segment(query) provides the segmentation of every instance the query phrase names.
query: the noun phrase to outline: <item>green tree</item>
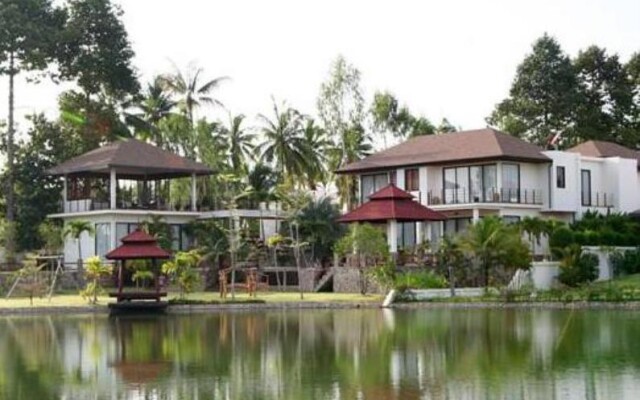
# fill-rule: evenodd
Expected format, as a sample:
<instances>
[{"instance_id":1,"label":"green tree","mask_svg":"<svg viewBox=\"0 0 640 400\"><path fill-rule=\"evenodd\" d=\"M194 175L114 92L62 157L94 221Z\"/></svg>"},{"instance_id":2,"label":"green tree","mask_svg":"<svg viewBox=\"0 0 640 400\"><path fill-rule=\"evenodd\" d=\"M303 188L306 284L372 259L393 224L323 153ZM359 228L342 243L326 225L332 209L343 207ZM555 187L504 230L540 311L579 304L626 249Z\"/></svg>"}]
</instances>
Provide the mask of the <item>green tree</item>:
<instances>
[{"instance_id":1,"label":"green tree","mask_svg":"<svg viewBox=\"0 0 640 400\"><path fill-rule=\"evenodd\" d=\"M263 125L262 129L263 141L257 148L260 155L260 161L272 165L279 176L288 184L293 184L303 177L308 166L307 151L303 135L303 120L301 115L297 110L287 107L285 103L280 108L274 99L273 104L273 120L262 114L257 115Z\"/></svg>"},{"instance_id":2,"label":"green tree","mask_svg":"<svg viewBox=\"0 0 640 400\"><path fill-rule=\"evenodd\" d=\"M247 161L252 160L255 150L255 143L256 135L243 125L245 118L243 114L232 116L229 112L228 119L228 126L220 126L219 130L228 150L229 159L231 163L231 167L235 174L240 175L246 174L247 165Z\"/></svg>"},{"instance_id":3,"label":"green tree","mask_svg":"<svg viewBox=\"0 0 640 400\"><path fill-rule=\"evenodd\" d=\"M135 128L137 136L143 140L148 140L160 147L164 147L165 139L159 126L160 121L172 115L177 104L172 98L165 88L160 77L156 77L148 85L133 105L133 111L129 116L129 121Z\"/></svg>"},{"instance_id":4,"label":"green tree","mask_svg":"<svg viewBox=\"0 0 640 400\"><path fill-rule=\"evenodd\" d=\"M58 46L58 57L60 74L63 79L76 80L78 84L83 90L87 98L101 93L105 94L108 98L121 99L130 94L136 94L139 90L139 84L133 67L131 63L134 53L131 47L126 30L122 21L122 10L117 6L112 4L110 0L68 0L68 6L69 18Z\"/></svg>"},{"instance_id":5,"label":"green tree","mask_svg":"<svg viewBox=\"0 0 640 400\"><path fill-rule=\"evenodd\" d=\"M38 233L43 245L43 250L45 255L55 255L60 254L64 246L64 240L61 227L50 220L41 223L38 227Z\"/></svg>"},{"instance_id":6,"label":"green tree","mask_svg":"<svg viewBox=\"0 0 640 400\"><path fill-rule=\"evenodd\" d=\"M518 224L520 228L528 237L530 245L531 253L533 255L535 255L535 249L536 243L539 247L543 233L544 235L547 231L548 224L543 220L537 217L530 217L526 216Z\"/></svg>"},{"instance_id":7,"label":"green tree","mask_svg":"<svg viewBox=\"0 0 640 400\"><path fill-rule=\"evenodd\" d=\"M15 87L15 79L20 73L30 71L43 71L53 59L60 30L64 21L64 13L59 9L53 7L51 0L0 0L0 75L7 75L9 82L8 121L6 143L7 166L6 189L6 217L9 222L15 222L14 163L14 146L15 126L14 109ZM15 244L10 240L7 245L11 254L15 248Z\"/></svg>"},{"instance_id":8,"label":"green tree","mask_svg":"<svg viewBox=\"0 0 640 400\"><path fill-rule=\"evenodd\" d=\"M89 221L83 220L74 220L68 222L64 228L63 233L64 237L71 237L76 240L78 247L78 265L80 269L82 266L82 257L81 238L82 234L86 232L88 235L93 235L95 231L93 225Z\"/></svg>"},{"instance_id":9,"label":"green tree","mask_svg":"<svg viewBox=\"0 0 640 400\"><path fill-rule=\"evenodd\" d=\"M202 74L204 69L198 67L191 63L184 72L174 66L174 73L163 75L161 81L168 91L178 97L178 105L187 117L191 125L194 126L194 110L203 105L213 105L222 106L221 102L212 96L213 92L219 88L220 84L227 80L229 77L220 77L203 82Z\"/></svg>"},{"instance_id":10,"label":"green tree","mask_svg":"<svg viewBox=\"0 0 640 400\"><path fill-rule=\"evenodd\" d=\"M498 217L491 216L484 218L470 226L465 234L459 236L459 244L463 250L474 258L479 265L483 275L483 283L487 287L491 284L490 276L493 271L494 278L500 278L496 275L501 269L505 272L503 278L508 279L517 268L528 269L531 260L528 247L523 242L518 228L514 225L507 225Z\"/></svg>"},{"instance_id":11,"label":"green tree","mask_svg":"<svg viewBox=\"0 0 640 400\"><path fill-rule=\"evenodd\" d=\"M166 250L172 250L172 236L171 227L162 216L156 215L151 215L141 223L141 229L156 239L159 246Z\"/></svg>"},{"instance_id":12,"label":"green tree","mask_svg":"<svg viewBox=\"0 0 640 400\"><path fill-rule=\"evenodd\" d=\"M331 262L333 253L332 250L337 240L343 235L343 230L341 225L337 221L341 214L337 206L331 202L330 198L326 197L321 199L309 202L301 209L297 219L299 227L299 234L302 241L309 243L310 251L310 258L323 266Z\"/></svg>"},{"instance_id":13,"label":"green tree","mask_svg":"<svg viewBox=\"0 0 640 400\"><path fill-rule=\"evenodd\" d=\"M436 133L436 129L427 118L421 116L417 117L412 114L406 106L400 107L397 99L390 92L375 92L370 111L372 119L374 132L375 131L382 135L385 142L385 148L387 135L390 134L395 138L400 138L411 137Z\"/></svg>"},{"instance_id":14,"label":"green tree","mask_svg":"<svg viewBox=\"0 0 640 400\"><path fill-rule=\"evenodd\" d=\"M97 304L97 296L103 292L101 284L101 279L110 276L112 272L111 266L103 264L99 256L94 256L89 258L88 258L85 272L86 284L85 288L80 293L82 297L88 300L90 304Z\"/></svg>"},{"instance_id":15,"label":"green tree","mask_svg":"<svg viewBox=\"0 0 640 400\"><path fill-rule=\"evenodd\" d=\"M199 281L199 277L198 273L195 269L200 261L200 255L195 251L191 251L187 252L177 252L173 260L165 263L162 266L162 272L168 275L178 283L180 290L180 298L184 299L187 294L191 293L194 289L194 285Z\"/></svg>"},{"instance_id":16,"label":"green tree","mask_svg":"<svg viewBox=\"0 0 640 400\"><path fill-rule=\"evenodd\" d=\"M440 124L436 129L435 127L435 132L439 134L457 132L458 130L455 126L450 123L447 118L443 118Z\"/></svg>"},{"instance_id":17,"label":"green tree","mask_svg":"<svg viewBox=\"0 0 640 400\"><path fill-rule=\"evenodd\" d=\"M573 119L573 111L576 105L577 93L577 76L569 58L562 50L557 41L549 35L545 34L533 44L532 53L528 54L517 69L516 76L512 84L509 97L497 105L495 110L487 120L491 124L509 133L527 140L538 145L545 146L550 136L565 131Z\"/></svg>"},{"instance_id":18,"label":"green tree","mask_svg":"<svg viewBox=\"0 0 640 400\"><path fill-rule=\"evenodd\" d=\"M273 201L277 199L277 194L276 190L279 179L280 180L278 175L269 165L259 162L250 170L247 179L248 188L249 192L246 198L249 203L249 207L256 208L258 207L259 203Z\"/></svg>"}]
</instances>

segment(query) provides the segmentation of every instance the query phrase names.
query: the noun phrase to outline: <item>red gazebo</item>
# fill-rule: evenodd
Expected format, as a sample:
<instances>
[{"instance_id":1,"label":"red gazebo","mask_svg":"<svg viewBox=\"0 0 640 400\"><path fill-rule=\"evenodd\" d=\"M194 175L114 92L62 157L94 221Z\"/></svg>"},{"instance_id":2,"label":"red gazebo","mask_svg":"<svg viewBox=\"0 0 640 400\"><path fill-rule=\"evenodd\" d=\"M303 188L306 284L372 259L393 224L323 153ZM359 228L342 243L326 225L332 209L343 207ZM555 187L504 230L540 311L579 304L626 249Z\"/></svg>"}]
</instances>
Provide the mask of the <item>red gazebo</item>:
<instances>
[{"instance_id":1,"label":"red gazebo","mask_svg":"<svg viewBox=\"0 0 640 400\"><path fill-rule=\"evenodd\" d=\"M414 196L392 184L390 184L370 196L368 202L364 203L357 208L339 218L338 222L349 223L367 222L374 223L387 223L387 238L391 253L397 252L397 222L406 222L441 221L445 220L446 216L425 206L414 200Z\"/></svg>"},{"instance_id":2,"label":"red gazebo","mask_svg":"<svg viewBox=\"0 0 640 400\"><path fill-rule=\"evenodd\" d=\"M105 255L106 259L118 261L118 291L115 293L109 293L110 297L116 297L118 302L136 300L156 300L156 302L160 302L161 297L167 296L167 292L161 292L159 282L159 268L157 265L157 260L167 259L171 258L171 254L157 245L157 241L154 237L139 229L121 239L123 244ZM151 260L154 277L155 290L153 292L145 291L123 292L123 269L127 260L139 260L141 259Z\"/></svg>"}]
</instances>

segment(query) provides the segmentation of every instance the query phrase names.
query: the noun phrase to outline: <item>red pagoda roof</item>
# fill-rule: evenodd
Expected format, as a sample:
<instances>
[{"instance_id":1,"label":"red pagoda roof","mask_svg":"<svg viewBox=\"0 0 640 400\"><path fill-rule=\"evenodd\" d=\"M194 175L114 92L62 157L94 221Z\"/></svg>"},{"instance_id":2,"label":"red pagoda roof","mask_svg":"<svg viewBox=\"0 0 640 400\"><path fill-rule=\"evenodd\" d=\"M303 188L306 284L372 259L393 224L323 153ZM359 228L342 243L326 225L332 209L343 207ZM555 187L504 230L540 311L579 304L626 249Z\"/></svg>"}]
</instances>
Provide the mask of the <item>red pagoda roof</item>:
<instances>
[{"instance_id":1,"label":"red pagoda roof","mask_svg":"<svg viewBox=\"0 0 640 400\"><path fill-rule=\"evenodd\" d=\"M167 259L171 257L171 254L157 245L157 240L152 236L141 230L137 230L122 238L121 240L123 244L105 255L105 258L112 260L141 259Z\"/></svg>"},{"instance_id":2,"label":"red pagoda roof","mask_svg":"<svg viewBox=\"0 0 640 400\"><path fill-rule=\"evenodd\" d=\"M390 184L369 197L370 201L361 205L361 206L339 218L338 221L347 223L354 222L379 222L391 220L404 221L420 221L431 220L436 221L445 220L446 216L427 207L413 200L414 196L407 192L398 188L394 185Z\"/></svg>"}]
</instances>

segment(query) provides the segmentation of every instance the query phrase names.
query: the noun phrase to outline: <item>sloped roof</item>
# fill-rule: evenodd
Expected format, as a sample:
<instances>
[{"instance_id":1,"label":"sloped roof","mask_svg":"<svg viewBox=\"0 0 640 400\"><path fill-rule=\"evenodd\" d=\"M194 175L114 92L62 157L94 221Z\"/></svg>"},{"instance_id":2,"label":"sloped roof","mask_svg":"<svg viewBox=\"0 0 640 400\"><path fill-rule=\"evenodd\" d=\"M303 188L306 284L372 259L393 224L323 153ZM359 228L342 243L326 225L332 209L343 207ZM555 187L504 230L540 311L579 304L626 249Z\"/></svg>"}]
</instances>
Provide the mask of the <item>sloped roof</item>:
<instances>
[{"instance_id":1,"label":"sloped roof","mask_svg":"<svg viewBox=\"0 0 640 400\"><path fill-rule=\"evenodd\" d=\"M171 254L157 245L157 240L152 236L141 230L136 230L121 239L122 245L113 250L105 255L105 258L112 260L143 259L167 259L171 257Z\"/></svg>"},{"instance_id":2,"label":"sloped roof","mask_svg":"<svg viewBox=\"0 0 640 400\"><path fill-rule=\"evenodd\" d=\"M374 154L359 161L347 165L338 170L339 173L346 173L403 166L456 163L462 161L503 160L524 161L538 163L550 162L549 158L543 154L541 148L515 137L491 128L481 129L434 135L428 135L415 137L393 147Z\"/></svg>"},{"instance_id":3,"label":"sloped roof","mask_svg":"<svg viewBox=\"0 0 640 400\"><path fill-rule=\"evenodd\" d=\"M445 220L446 216L427 207L413 200L414 197L409 193L398 188L394 185L390 184L369 197L370 201L363 204L361 206L339 218L338 222L348 223L353 222L381 222L390 220L405 221L422 221L431 220L436 221Z\"/></svg>"},{"instance_id":4,"label":"sloped roof","mask_svg":"<svg viewBox=\"0 0 640 400\"><path fill-rule=\"evenodd\" d=\"M591 157L598 157L602 158L609 157L617 157L629 159L636 159L640 165L640 152L612 142L591 140L575 146L567 150L569 152L578 153L584 156Z\"/></svg>"},{"instance_id":5,"label":"sloped roof","mask_svg":"<svg viewBox=\"0 0 640 400\"><path fill-rule=\"evenodd\" d=\"M51 175L78 174L109 174L110 168L115 168L118 175L155 178L188 176L194 173L198 175L207 175L213 172L209 167L203 164L169 152L147 143L134 139L126 139L111 143L71 159L47 171Z\"/></svg>"}]
</instances>

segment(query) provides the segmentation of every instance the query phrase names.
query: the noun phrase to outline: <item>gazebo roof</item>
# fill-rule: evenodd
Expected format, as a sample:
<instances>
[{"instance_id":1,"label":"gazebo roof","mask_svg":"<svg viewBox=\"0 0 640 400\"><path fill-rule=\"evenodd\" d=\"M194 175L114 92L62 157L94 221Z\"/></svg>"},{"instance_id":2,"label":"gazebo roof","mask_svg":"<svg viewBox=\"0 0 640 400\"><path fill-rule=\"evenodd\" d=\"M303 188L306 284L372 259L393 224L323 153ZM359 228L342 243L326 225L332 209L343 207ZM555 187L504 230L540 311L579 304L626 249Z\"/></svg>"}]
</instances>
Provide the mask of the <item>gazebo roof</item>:
<instances>
[{"instance_id":1,"label":"gazebo roof","mask_svg":"<svg viewBox=\"0 0 640 400\"><path fill-rule=\"evenodd\" d=\"M105 258L112 260L143 259L167 259L171 257L171 254L157 245L157 240L152 236L140 230L137 230L121 239L122 245L113 250L105 255Z\"/></svg>"},{"instance_id":2,"label":"gazebo roof","mask_svg":"<svg viewBox=\"0 0 640 400\"><path fill-rule=\"evenodd\" d=\"M116 141L66 161L46 171L51 175L65 175L69 174L86 175L109 175L111 167L115 169L118 175L131 178L144 177L151 179L186 177L192 174L201 175L206 175L214 173L209 167L201 163L193 161L150 144L134 139L126 139Z\"/></svg>"},{"instance_id":3,"label":"gazebo roof","mask_svg":"<svg viewBox=\"0 0 640 400\"><path fill-rule=\"evenodd\" d=\"M361 205L361 206L339 218L338 221L346 223L357 222L381 222L390 220L405 221L427 221L431 220L436 221L445 220L446 216L427 207L413 200L414 196L407 192L398 188L394 185L390 184L369 197L370 201Z\"/></svg>"}]
</instances>

